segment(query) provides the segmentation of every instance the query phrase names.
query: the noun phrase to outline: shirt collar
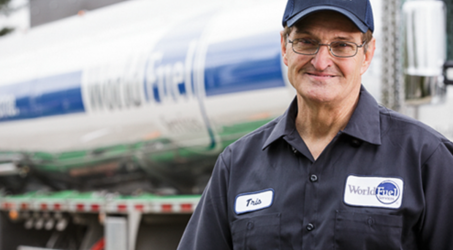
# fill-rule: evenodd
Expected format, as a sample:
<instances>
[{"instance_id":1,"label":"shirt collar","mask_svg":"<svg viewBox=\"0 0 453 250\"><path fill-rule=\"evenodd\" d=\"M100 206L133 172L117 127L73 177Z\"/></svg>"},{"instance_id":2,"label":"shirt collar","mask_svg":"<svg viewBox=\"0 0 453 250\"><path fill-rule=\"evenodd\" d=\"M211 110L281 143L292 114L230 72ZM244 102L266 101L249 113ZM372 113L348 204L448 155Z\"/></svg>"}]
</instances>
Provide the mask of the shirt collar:
<instances>
[{"instance_id":1,"label":"shirt collar","mask_svg":"<svg viewBox=\"0 0 453 250\"><path fill-rule=\"evenodd\" d=\"M346 127L342 132L356 138L373 144L380 145L381 143L380 121L379 106L376 101L362 85L361 88L359 101L357 106ZM295 129L295 118L298 112L297 103L297 98L294 99L284 114L277 119L277 123L261 149L264 149L278 139L286 135L290 135Z\"/></svg>"},{"instance_id":2,"label":"shirt collar","mask_svg":"<svg viewBox=\"0 0 453 250\"><path fill-rule=\"evenodd\" d=\"M295 120L297 113L298 109L297 104L297 97L295 97L291 103L289 107L283 115L277 118L276 122L277 122L271 133L265 142L262 148L263 150L266 148L275 141L280 138L286 135L288 135L293 131L295 130Z\"/></svg>"},{"instance_id":3,"label":"shirt collar","mask_svg":"<svg viewBox=\"0 0 453 250\"><path fill-rule=\"evenodd\" d=\"M357 106L351 118L343 132L344 133L361 140L377 145L381 145L380 113L378 104L368 91L362 86L361 88L359 101Z\"/></svg>"}]
</instances>

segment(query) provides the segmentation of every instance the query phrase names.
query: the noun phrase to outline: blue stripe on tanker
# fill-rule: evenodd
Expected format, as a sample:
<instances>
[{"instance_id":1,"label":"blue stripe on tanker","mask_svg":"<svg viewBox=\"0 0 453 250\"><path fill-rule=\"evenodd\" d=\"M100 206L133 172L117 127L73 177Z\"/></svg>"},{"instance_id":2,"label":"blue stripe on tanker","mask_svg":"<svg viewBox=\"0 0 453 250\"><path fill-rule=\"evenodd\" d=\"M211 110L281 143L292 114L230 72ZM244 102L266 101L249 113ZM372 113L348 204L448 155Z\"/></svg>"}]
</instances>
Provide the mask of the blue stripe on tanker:
<instances>
[{"instance_id":1,"label":"blue stripe on tanker","mask_svg":"<svg viewBox=\"0 0 453 250\"><path fill-rule=\"evenodd\" d=\"M81 90L81 77L82 71L74 72L42 78L24 82L8 85L4 85L0 86L0 121L8 121L26 119L49 116L77 113L85 111L82 99ZM15 103L7 103L12 100Z\"/></svg>"},{"instance_id":2,"label":"blue stripe on tanker","mask_svg":"<svg viewBox=\"0 0 453 250\"><path fill-rule=\"evenodd\" d=\"M272 33L237 40L213 44L208 47L205 62L204 82L206 97L285 86L282 76L280 56L280 49L279 36ZM77 71L13 84L0 86L0 122L85 112L81 91L81 83L82 71ZM180 93L185 93L185 89L178 85Z\"/></svg>"},{"instance_id":3,"label":"blue stripe on tanker","mask_svg":"<svg viewBox=\"0 0 453 250\"><path fill-rule=\"evenodd\" d=\"M210 45L208 51L206 58L205 79L205 90L207 96L211 96L262 89L278 87L284 87L285 85L282 77L280 43L280 35L276 32L245 38L238 40Z\"/></svg>"}]
</instances>

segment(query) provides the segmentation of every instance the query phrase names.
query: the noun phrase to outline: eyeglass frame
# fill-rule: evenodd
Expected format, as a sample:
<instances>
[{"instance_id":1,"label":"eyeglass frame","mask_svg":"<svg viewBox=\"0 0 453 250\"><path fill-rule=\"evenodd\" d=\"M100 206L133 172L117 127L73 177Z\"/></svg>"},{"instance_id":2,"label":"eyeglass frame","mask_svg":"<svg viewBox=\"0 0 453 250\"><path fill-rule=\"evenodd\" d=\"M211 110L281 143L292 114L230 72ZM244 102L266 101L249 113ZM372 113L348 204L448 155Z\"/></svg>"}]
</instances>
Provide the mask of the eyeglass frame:
<instances>
[{"instance_id":1,"label":"eyeglass frame","mask_svg":"<svg viewBox=\"0 0 453 250\"><path fill-rule=\"evenodd\" d=\"M302 39L298 39L290 40L288 35L287 34L287 39L288 43L291 43L292 50L296 53L298 54L305 55L315 55L318 53L321 46L327 46L329 49L330 54L336 57L341 58L348 58L356 56L358 52L358 49L363 47L366 43L367 42L366 40L360 45L358 45L354 42L350 42L348 41L343 43L351 43L355 45L356 45L356 50L354 54L350 56L339 56L334 54L331 48L331 44L337 42L341 42L339 41L334 41L328 44L324 44L318 43L318 46L315 52L310 54L306 54L302 53L296 51L293 46L293 42L297 40L301 40Z\"/></svg>"}]
</instances>

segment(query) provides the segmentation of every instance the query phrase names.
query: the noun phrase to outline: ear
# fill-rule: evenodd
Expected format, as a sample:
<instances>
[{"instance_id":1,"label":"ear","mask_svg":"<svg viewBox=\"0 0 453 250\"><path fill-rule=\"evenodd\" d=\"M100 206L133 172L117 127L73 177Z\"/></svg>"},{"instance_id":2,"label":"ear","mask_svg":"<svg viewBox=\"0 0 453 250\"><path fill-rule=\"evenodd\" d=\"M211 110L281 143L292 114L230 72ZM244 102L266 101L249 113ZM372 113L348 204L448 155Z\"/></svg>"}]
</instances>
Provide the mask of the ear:
<instances>
[{"instance_id":1,"label":"ear","mask_svg":"<svg viewBox=\"0 0 453 250\"><path fill-rule=\"evenodd\" d=\"M374 37L368 44L368 47L366 53L364 54L364 58L361 69L361 75L362 75L366 72L370 65L376 48L376 41Z\"/></svg>"},{"instance_id":2,"label":"ear","mask_svg":"<svg viewBox=\"0 0 453 250\"><path fill-rule=\"evenodd\" d=\"M288 66L287 52L286 47L285 37L284 36L283 31L280 32L281 38L281 50L283 61L286 66Z\"/></svg>"}]
</instances>

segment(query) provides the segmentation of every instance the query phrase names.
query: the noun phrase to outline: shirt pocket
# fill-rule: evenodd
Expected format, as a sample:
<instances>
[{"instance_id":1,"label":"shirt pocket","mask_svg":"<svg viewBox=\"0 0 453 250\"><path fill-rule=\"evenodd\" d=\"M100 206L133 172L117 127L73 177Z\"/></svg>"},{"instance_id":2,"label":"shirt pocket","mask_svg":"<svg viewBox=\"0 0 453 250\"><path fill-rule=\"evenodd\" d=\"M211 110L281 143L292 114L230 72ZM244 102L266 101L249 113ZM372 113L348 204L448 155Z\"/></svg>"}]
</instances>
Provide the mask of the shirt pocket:
<instances>
[{"instance_id":1,"label":"shirt pocket","mask_svg":"<svg viewBox=\"0 0 453 250\"><path fill-rule=\"evenodd\" d=\"M240 219L232 222L231 227L233 242L233 249L236 250L264 250L262 249L276 250L280 249L280 214L268 214Z\"/></svg>"},{"instance_id":2,"label":"shirt pocket","mask_svg":"<svg viewBox=\"0 0 453 250\"><path fill-rule=\"evenodd\" d=\"M402 216L398 215L388 215L368 213L361 213L346 211L336 211L335 228L335 250L401 250L401 244L402 222Z\"/></svg>"}]
</instances>

